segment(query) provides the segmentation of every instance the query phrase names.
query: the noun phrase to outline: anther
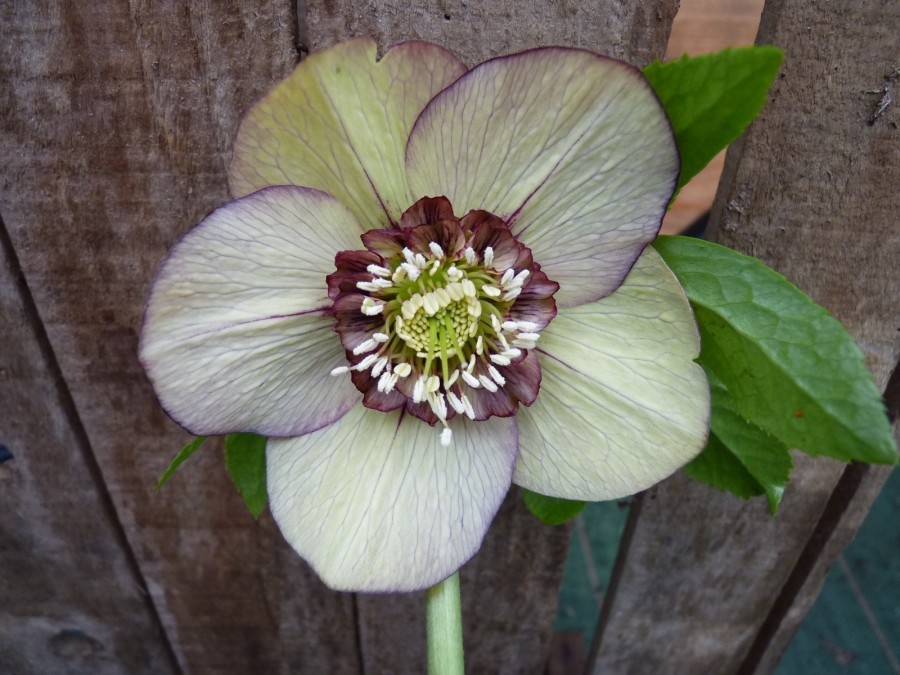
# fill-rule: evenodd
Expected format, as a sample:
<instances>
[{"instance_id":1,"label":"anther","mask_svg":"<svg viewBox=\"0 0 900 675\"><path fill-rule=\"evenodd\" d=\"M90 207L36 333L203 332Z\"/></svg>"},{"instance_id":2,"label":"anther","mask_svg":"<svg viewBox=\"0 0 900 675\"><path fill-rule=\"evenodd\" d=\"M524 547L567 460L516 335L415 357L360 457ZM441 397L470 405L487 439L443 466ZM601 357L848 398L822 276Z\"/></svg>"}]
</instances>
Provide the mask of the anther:
<instances>
[{"instance_id":1,"label":"anther","mask_svg":"<svg viewBox=\"0 0 900 675\"><path fill-rule=\"evenodd\" d=\"M492 266L494 258L494 252L492 247L489 246L484 249L483 260L484 266L488 267Z\"/></svg>"},{"instance_id":2,"label":"anther","mask_svg":"<svg viewBox=\"0 0 900 675\"><path fill-rule=\"evenodd\" d=\"M473 407L470 401L467 396L463 395L460 398L460 399L465 408L465 413L469 418L473 420L475 419L475 415Z\"/></svg>"},{"instance_id":3,"label":"anther","mask_svg":"<svg viewBox=\"0 0 900 675\"><path fill-rule=\"evenodd\" d=\"M386 278L391 276L391 270L382 266L374 264L369 264L366 269L369 273L377 276Z\"/></svg>"},{"instance_id":4,"label":"anther","mask_svg":"<svg viewBox=\"0 0 900 675\"><path fill-rule=\"evenodd\" d=\"M367 297L363 299L360 310L365 316L374 316L382 313L384 309L384 303L370 297Z\"/></svg>"},{"instance_id":5,"label":"anther","mask_svg":"<svg viewBox=\"0 0 900 675\"><path fill-rule=\"evenodd\" d=\"M494 381L487 376L483 375L479 375L478 378L479 382L484 386L484 388L493 393L499 390Z\"/></svg>"},{"instance_id":6,"label":"anther","mask_svg":"<svg viewBox=\"0 0 900 675\"><path fill-rule=\"evenodd\" d=\"M475 265L477 258L476 253L472 247L467 247L464 253L466 261L469 265Z\"/></svg>"},{"instance_id":7,"label":"anther","mask_svg":"<svg viewBox=\"0 0 900 675\"><path fill-rule=\"evenodd\" d=\"M445 427L440 435L440 442L443 447L449 447L451 443L452 439L452 432L449 427Z\"/></svg>"},{"instance_id":8,"label":"anther","mask_svg":"<svg viewBox=\"0 0 900 675\"><path fill-rule=\"evenodd\" d=\"M345 366L340 366L333 368L329 373L333 376L337 376L349 372L349 367Z\"/></svg>"},{"instance_id":9,"label":"anther","mask_svg":"<svg viewBox=\"0 0 900 675\"><path fill-rule=\"evenodd\" d=\"M426 381L425 386L426 392L433 393L438 391L440 387L440 379L435 375L430 375Z\"/></svg>"},{"instance_id":10,"label":"anther","mask_svg":"<svg viewBox=\"0 0 900 675\"><path fill-rule=\"evenodd\" d=\"M371 372L371 377L378 377L389 363L388 357L381 357L373 366Z\"/></svg>"},{"instance_id":11,"label":"anther","mask_svg":"<svg viewBox=\"0 0 900 675\"><path fill-rule=\"evenodd\" d=\"M460 398L456 396L453 392L447 391L446 396L447 400L452 408L459 414L465 414L465 407Z\"/></svg>"},{"instance_id":12,"label":"anther","mask_svg":"<svg viewBox=\"0 0 900 675\"><path fill-rule=\"evenodd\" d=\"M491 285L482 285L482 291L490 297L496 298L500 296L502 292L501 289Z\"/></svg>"},{"instance_id":13,"label":"anther","mask_svg":"<svg viewBox=\"0 0 900 675\"><path fill-rule=\"evenodd\" d=\"M500 282L501 286L505 286L513 279L515 275L515 270L509 267L503 275Z\"/></svg>"},{"instance_id":14,"label":"anther","mask_svg":"<svg viewBox=\"0 0 900 675\"><path fill-rule=\"evenodd\" d=\"M481 384L478 378L466 371L461 371L461 376L465 383L475 389L480 388Z\"/></svg>"},{"instance_id":15,"label":"anther","mask_svg":"<svg viewBox=\"0 0 900 675\"><path fill-rule=\"evenodd\" d=\"M352 370L363 371L367 370L371 366L376 362L379 358L377 354L370 354L357 364L358 365L353 366Z\"/></svg>"},{"instance_id":16,"label":"anther","mask_svg":"<svg viewBox=\"0 0 900 675\"><path fill-rule=\"evenodd\" d=\"M445 254L442 248L438 243L434 242L430 242L428 246L431 252L435 257L439 258L443 258Z\"/></svg>"},{"instance_id":17,"label":"anther","mask_svg":"<svg viewBox=\"0 0 900 675\"><path fill-rule=\"evenodd\" d=\"M511 301L516 299L520 295L522 288L514 288L504 293L501 299L504 301Z\"/></svg>"},{"instance_id":18,"label":"anther","mask_svg":"<svg viewBox=\"0 0 900 675\"><path fill-rule=\"evenodd\" d=\"M383 343L388 341L389 337L386 333L377 332L372 335L372 339L379 343Z\"/></svg>"},{"instance_id":19,"label":"anther","mask_svg":"<svg viewBox=\"0 0 900 675\"><path fill-rule=\"evenodd\" d=\"M372 351L378 347L378 343L372 339L367 339L355 347L351 352L355 355L360 355Z\"/></svg>"},{"instance_id":20,"label":"anther","mask_svg":"<svg viewBox=\"0 0 900 675\"><path fill-rule=\"evenodd\" d=\"M499 320L495 314L492 314L490 318L492 327L495 333L500 333L502 326Z\"/></svg>"},{"instance_id":21,"label":"anther","mask_svg":"<svg viewBox=\"0 0 900 675\"><path fill-rule=\"evenodd\" d=\"M497 365L504 366L510 365L511 361L508 357L501 354L491 354L489 357L490 361Z\"/></svg>"},{"instance_id":22,"label":"anther","mask_svg":"<svg viewBox=\"0 0 900 675\"><path fill-rule=\"evenodd\" d=\"M504 377L500 373L494 366L488 366L488 372L491 378L501 387L505 385L506 381Z\"/></svg>"}]
</instances>

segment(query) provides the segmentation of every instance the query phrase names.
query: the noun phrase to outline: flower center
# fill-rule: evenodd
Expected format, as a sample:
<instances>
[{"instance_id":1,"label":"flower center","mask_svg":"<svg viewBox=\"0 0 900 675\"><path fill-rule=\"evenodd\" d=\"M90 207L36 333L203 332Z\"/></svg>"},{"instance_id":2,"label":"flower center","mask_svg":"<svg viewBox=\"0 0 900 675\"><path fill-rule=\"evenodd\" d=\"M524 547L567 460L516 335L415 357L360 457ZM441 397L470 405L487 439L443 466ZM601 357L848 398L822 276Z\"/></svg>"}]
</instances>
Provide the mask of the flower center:
<instances>
[{"instance_id":1,"label":"flower center","mask_svg":"<svg viewBox=\"0 0 900 675\"><path fill-rule=\"evenodd\" d=\"M557 288L531 259L530 252L515 240L503 223L494 217L472 229L466 228L466 218L458 220L450 216L437 227L428 223L409 228L368 232L368 251L344 252L337 257L338 272L328 278L335 304L336 325L351 364L333 369L334 376L350 371L357 387L365 394L364 405L385 411L406 405L408 411L431 423L442 423L441 442L447 446L452 438L447 422L456 413L474 420L515 413L519 402L531 403L539 385L539 369L530 361L522 363L539 338L539 330L556 314L551 295ZM518 385L505 391L510 378ZM523 376L537 381L521 383Z\"/></svg>"}]
</instances>

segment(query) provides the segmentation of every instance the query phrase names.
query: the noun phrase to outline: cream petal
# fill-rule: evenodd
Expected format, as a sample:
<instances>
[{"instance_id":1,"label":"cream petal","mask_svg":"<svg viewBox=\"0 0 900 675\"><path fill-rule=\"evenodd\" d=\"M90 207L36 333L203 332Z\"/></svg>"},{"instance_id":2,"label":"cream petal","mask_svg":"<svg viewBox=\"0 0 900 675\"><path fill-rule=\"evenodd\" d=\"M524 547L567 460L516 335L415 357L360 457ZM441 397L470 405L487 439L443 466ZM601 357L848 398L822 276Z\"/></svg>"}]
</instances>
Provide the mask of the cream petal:
<instances>
[{"instance_id":1,"label":"cream petal","mask_svg":"<svg viewBox=\"0 0 900 675\"><path fill-rule=\"evenodd\" d=\"M699 352L699 336L690 306L677 280L654 249L647 249L617 292L601 300L562 311L542 333L539 346L543 379L537 402L517 415L520 432L520 452L514 477L516 483L541 494L592 501L619 498L643 490L673 473L700 452L707 439L709 416L709 389L704 372L694 360Z\"/></svg>"},{"instance_id":2,"label":"cream petal","mask_svg":"<svg viewBox=\"0 0 900 675\"><path fill-rule=\"evenodd\" d=\"M289 544L314 567L325 583L335 590L382 591L410 591L429 587L450 575L475 554L509 487L516 454L517 433L514 420L503 417L477 423L458 416L449 422L454 434L449 448L440 446L440 427L432 427L401 411L384 413L357 406L338 422L322 430L294 439L270 439L267 449L267 477L271 512Z\"/></svg>"},{"instance_id":3,"label":"cream petal","mask_svg":"<svg viewBox=\"0 0 900 675\"><path fill-rule=\"evenodd\" d=\"M327 191L348 206L366 227L383 227L399 221L401 213L422 195L412 195L405 179L404 154L409 133L422 108L438 92L465 72L465 66L451 53L435 45L417 41L405 42L389 50L382 60L376 61L376 43L369 38L346 41L305 58L288 78L282 81L248 113L240 127L229 172L231 192L237 197L266 186L284 184L303 185Z\"/></svg>"},{"instance_id":4,"label":"cream petal","mask_svg":"<svg viewBox=\"0 0 900 675\"><path fill-rule=\"evenodd\" d=\"M680 163L671 127L653 91L636 68L588 51L553 47L537 49L488 61L473 69L433 99L416 122L407 149L407 170L414 193L447 195L457 213L484 208L510 223L511 231L529 248L548 276L562 285L555 298L559 307L573 306L605 297L619 285L646 244L656 236L676 183Z\"/></svg>"},{"instance_id":5,"label":"cream petal","mask_svg":"<svg viewBox=\"0 0 900 675\"><path fill-rule=\"evenodd\" d=\"M361 398L347 375L331 378L330 369L347 361L338 336L334 331L325 276L334 269L334 252L359 245L360 226L346 208L326 193L299 187L272 187L231 203L211 213L176 244L154 282L146 310L140 345L140 357L163 406L180 425L200 436L242 431L278 436L297 435L317 429L336 420Z\"/></svg>"}]
</instances>

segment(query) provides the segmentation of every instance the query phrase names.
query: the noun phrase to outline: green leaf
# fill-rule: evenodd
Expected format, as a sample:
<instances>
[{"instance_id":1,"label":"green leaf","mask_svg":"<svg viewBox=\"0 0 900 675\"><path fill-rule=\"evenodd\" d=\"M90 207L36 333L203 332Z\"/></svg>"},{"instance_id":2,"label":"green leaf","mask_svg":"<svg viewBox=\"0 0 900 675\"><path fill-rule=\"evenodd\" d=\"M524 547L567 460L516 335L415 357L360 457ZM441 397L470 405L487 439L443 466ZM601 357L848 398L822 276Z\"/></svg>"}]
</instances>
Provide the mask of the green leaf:
<instances>
[{"instance_id":1,"label":"green leaf","mask_svg":"<svg viewBox=\"0 0 900 675\"><path fill-rule=\"evenodd\" d=\"M185 460L191 456L203 443L208 438L204 436L200 436L195 438L183 447L172 461L160 478L156 486L158 492L162 487L171 477Z\"/></svg>"},{"instance_id":2,"label":"green leaf","mask_svg":"<svg viewBox=\"0 0 900 675\"><path fill-rule=\"evenodd\" d=\"M266 472L266 437L249 433L228 434L225 439L225 446L226 464L233 480L243 498L248 509L255 518L259 518L267 505Z\"/></svg>"},{"instance_id":3,"label":"green leaf","mask_svg":"<svg viewBox=\"0 0 900 675\"><path fill-rule=\"evenodd\" d=\"M711 429L708 445L700 455L684 468L687 474L718 489L730 492L744 498L762 494L766 495L770 511L774 515L780 502L792 468L792 461L787 446L756 425L743 418L737 411L726 388L714 375L710 377L712 406Z\"/></svg>"},{"instance_id":4,"label":"green leaf","mask_svg":"<svg viewBox=\"0 0 900 675\"><path fill-rule=\"evenodd\" d=\"M694 238L661 236L654 245L681 282L693 306L700 329L702 344L700 362L726 386L736 412L788 445L812 455L826 455L840 460L895 464L898 458L882 399L865 365L863 355L839 322L779 274L757 260L721 246Z\"/></svg>"},{"instance_id":5,"label":"green leaf","mask_svg":"<svg viewBox=\"0 0 900 675\"><path fill-rule=\"evenodd\" d=\"M681 169L677 189L679 189L704 168L715 155L739 137L765 104L768 92L780 67L783 52L775 47L744 47L696 57L685 57L666 63L655 61L644 69L644 73L660 100L672 124L681 158Z\"/></svg>"},{"instance_id":6,"label":"green leaf","mask_svg":"<svg viewBox=\"0 0 900 675\"><path fill-rule=\"evenodd\" d=\"M526 507L543 523L549 525L560 525L570 520L579 514L586 506L586 502L546 496L523 488L523 497Z\"/></svg>"}]
</instances>

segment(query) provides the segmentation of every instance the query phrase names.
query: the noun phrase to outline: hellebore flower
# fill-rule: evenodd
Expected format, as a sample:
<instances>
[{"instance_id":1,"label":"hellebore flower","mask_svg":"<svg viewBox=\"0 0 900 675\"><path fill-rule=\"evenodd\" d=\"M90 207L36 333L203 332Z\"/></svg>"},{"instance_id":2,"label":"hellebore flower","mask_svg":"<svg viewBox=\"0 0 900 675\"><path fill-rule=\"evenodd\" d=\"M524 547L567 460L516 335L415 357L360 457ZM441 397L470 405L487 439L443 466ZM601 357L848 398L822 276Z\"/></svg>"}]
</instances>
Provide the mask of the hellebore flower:
<instances>
[{"instance_id":1,"label":"hellebore flower","mask_svg":"<svg viewBox=\"0 0 900 675\"><path fill-rule=\"evenodd\" d=\"M490 60L468 71L449 51L423 42L402 43L377 61L374 41L358 38L311 55L252 109L240 127L229 175L234 200L210 214L175 245L153 285L141 338L141 358L164 408L181 426L198 435L250 432L266 435L269 506L284 536L333 589L401 592L431 586L454 572L474 554L512 482L546 495L585 500L613 499L637 492L667 477L700 451L707 435L709 404L705 375L695 362L700 342L689 304L675 278L651 247L676 183L679 163L672 132L659 103L638 69L578 48L542 48Z\"/></svg>"}]
</instances>

